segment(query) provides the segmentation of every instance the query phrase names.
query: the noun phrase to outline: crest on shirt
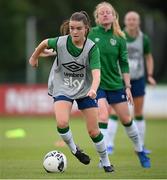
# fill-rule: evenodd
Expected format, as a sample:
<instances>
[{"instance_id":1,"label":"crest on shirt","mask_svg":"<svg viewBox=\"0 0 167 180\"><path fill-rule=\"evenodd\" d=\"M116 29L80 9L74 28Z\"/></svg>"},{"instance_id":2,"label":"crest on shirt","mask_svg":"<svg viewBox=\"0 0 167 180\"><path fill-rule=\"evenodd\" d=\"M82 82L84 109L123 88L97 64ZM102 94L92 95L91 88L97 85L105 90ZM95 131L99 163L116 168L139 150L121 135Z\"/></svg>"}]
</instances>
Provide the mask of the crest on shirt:
<instances>
[{"instance_id":1,"label":"crest on shirt","mask_svg":"<svg viewBox=\"0 0 167 180\"><path fill-rule=\"evenodd\" d=\"M110 41L111 45L114 46L115 46L117 41L116 40L111 38Z\"/></svg>"},{"instance_id":2,"label":"crest on shirt","mask_svg":"<svg viewBox=\"0 0 167 180\"><path fill-rule=\"evenodd\" d=\"M99 42L100 40L100 38L95 38L95 42Z\"/></svg>"}]
</instances>

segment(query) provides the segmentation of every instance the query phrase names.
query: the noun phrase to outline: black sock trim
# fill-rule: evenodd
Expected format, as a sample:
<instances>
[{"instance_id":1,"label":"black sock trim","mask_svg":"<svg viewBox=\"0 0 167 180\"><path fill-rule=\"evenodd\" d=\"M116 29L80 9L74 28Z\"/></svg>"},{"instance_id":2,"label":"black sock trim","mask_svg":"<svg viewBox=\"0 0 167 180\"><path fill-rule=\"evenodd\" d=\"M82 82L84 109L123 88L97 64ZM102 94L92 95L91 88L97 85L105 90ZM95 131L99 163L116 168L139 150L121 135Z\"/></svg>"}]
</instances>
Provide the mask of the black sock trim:
<instances>
[{"instance_id":1,"label":"black sock trim","mask_svg":"<svg viewBox=\"0 0 167 180\"><path fill-rule=\"evenodd\" d=\"M103 135L100 131L99 135L98 135L95 137L91 137L92 141L95 143L96 143L100 142L103 138Z\"/></svg>"},{"instance_id":2,"label":"black sock trim","mask_svg":"<svg viewBox=\"0 0 167 180\"><path fill-rule=\"evenodd\" d=\"M132 119L131 121L125 124L122 124L126 127L128 127L132 125L133 121Z\"/></svg>"},{"instance_id":3,"label":"black sock trim","mask_svg":"<svg viewBox=\"0 0 167 180\"><path fill-rule=\"evenodd\" d=\"M64 134L68 132L69 130L69 126L65 128L61 128L57 127L57 131L61 134Z\"/></svg>"},{"instance_id":4,"label":"black sock trim","mask_svg":"<svg viewBox=\"0 0 167 180\"><path fill-rule=\"evenodd\" d=\"M107 129L108 124L106 123L99 122L98 125L99 123L99 128L103 129Z\"/></svg>"},{"instance_id":5,"label":"black sock trim","mask_svg":"<svg viewBox=\"0 0 167 180\"><path fill-rule=\"evenodd\" d=\"M118 120L118 116L116 115L111 115L108 117L112 120L117 121Z\"/></svg>"},{"instance_id":6,"label":"black sock trim","mask_svg":"<svg viewBox=\"0 0 167 180\"><path fill-rule=\"evenodd\" d=\"M140 121L142 121L144 118L144 116L142 115L138 116L135 116L135 120Z\"/></svg>"}]
</instances>

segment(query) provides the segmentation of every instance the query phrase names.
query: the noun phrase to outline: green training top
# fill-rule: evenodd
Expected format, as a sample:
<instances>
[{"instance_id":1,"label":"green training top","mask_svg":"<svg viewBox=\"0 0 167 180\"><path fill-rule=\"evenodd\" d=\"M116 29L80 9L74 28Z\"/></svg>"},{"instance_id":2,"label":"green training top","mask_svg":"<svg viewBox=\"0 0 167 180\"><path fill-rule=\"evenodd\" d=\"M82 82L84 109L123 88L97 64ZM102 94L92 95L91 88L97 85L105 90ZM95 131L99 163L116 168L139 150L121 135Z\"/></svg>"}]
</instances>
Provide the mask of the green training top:
<instances>
[{"instance_id":1,"label":"green training top","mask_svg":"<svg viewBox=\"0 0 167 180\"><path fill-rule=\"evenodd\" d=\"M89 38L95 42L98 46L100 51L101 71L101 79L100 88L107 90L117 90L121 89L125 86L124 85L121 73L129 73L129 67L127 53L126 41L123 37L114 35L112 29L105 31L105 29L101 26L97 26L92 28L88 36Z\"/></svg>"},{"instance_id":2,"label":"green training top","mask_svg":"<svg viewBox=\"0 0 167 180\"><path fill-rule=\"evenodd\" d=\"M100 69L101 65L100 66L100 61L99 57L100 57L99 53L99 49L96 45L90 50L89 57L90 63L90 67L92 70L95 69ZM71 55L75 57L76 57L81 53L83 49L79 48L78 48L73 44L71 36L68 36L67 43L67 48ZM58 37L54 38L52 38L48 39L48 47L54 49L56 52L57 48L57 45Z\"/></svg>"}]
</instances>

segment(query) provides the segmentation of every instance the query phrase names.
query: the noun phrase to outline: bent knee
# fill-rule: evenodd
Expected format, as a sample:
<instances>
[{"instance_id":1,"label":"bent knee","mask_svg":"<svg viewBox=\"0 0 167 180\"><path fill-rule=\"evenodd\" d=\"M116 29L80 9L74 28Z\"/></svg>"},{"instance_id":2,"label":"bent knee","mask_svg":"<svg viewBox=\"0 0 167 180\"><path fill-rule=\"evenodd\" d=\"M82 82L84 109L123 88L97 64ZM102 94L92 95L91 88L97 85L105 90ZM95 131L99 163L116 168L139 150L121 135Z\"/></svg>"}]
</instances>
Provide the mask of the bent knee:
<instances>
[{"instance_id":1,"label":"bent knee","mask_svg":"<svg viewBox=\"0 0 167 180\"><path fill-rule=\"evenodd\" d=\"M122 124L126 124L132 121L132 117L129 115L125 116L124 116L120 118L120 120Z\"/></svg>"},{"instance_id":2,"label":"bent knee","mask_svg":"<svg viewBox=\"0 0 167 180\"><path fill-rule=\"evenodd\" d=\"M94 129L96 130L89 130L88 132L90 137L94 138L98 136L96 135L99 135L100 131L99 129Z\"/></svg>"},{"instance_id":3,"label":"bent knee","mask_svg":"<svg viewBox=\"0 0 167 180\"><path fill-rule=\"evenodd\" d=\"M66 121L57 121L57 127L61 128L65 128L68 127L68 122Z\"/></svg>"},{"instance_id":4,"label":"bent knee","mask_svg":"<svg viewBox=\"0 0 167 180\"><path fill-rule=\"evenodd\" d=\"M99 121L102 122L107 123L108 121L108 113L102 113L100 114L99 115Z\"/></svg>"}]
</instances>

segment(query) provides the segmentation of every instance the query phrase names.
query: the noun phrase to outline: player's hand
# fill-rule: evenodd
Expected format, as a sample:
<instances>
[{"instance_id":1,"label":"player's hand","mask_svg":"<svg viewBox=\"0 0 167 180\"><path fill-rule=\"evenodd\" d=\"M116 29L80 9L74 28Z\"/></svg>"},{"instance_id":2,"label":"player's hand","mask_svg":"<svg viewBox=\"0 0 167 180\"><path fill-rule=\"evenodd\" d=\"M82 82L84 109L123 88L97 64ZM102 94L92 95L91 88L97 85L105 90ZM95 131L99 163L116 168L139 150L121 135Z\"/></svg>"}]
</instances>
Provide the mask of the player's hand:
<instances>
[{"instance_id":1,"label":"player's hand","mask_svg":"<svg viewBox=\"0 0 167 180\"><path fill-rule=\"evenodd\" d=\"M152 76L148 76L147 81L148 79L148 83L153 86L157 85L156 84L156 81L155 80Z\"/></svg>"},{"instance_id":2,"label":"player's hand","mask_svg":"<svg viewBox=\"0 0 167 180\"><path fill-rule=\"evenodd\" d=\"M38 59L36 59L32 57L30 57L29 62L32 67L38 67Z\"/></svg>"},{"instance_id":3,"label":"player's hand","mask_svg":"<svg viewBox=\"0 0 167 180\"><path fill-rule=\"evenodd\" d=\"M54 52L53 49L43 49L45 50L41 53L40 54L39 56L42 57L46 57L53 56L57 55L56 54L55 50Z\"/></svg>"},{"instance_id":4,"label":"player's hand","mask_svg":"<svg viewBox=\"0 0 167 180\"><path fill-rule=\"evenodd\" d=\"M125 90L128 102L132 105L134 104L133 101L133 99L130 88L126 88L126 90Z\"/></svg>"},{"instance_id":5,"label":"player's hand","mask_svg":"<svg viewBox=\"0 0 167 180\"><path fill-rule=\"evenodd\" d=\"M88 93L87 92L87 96L91 97L89 98L95 99L97 95L95 90L94 89L90 89Z\"/></svg>"}]
</instances>

